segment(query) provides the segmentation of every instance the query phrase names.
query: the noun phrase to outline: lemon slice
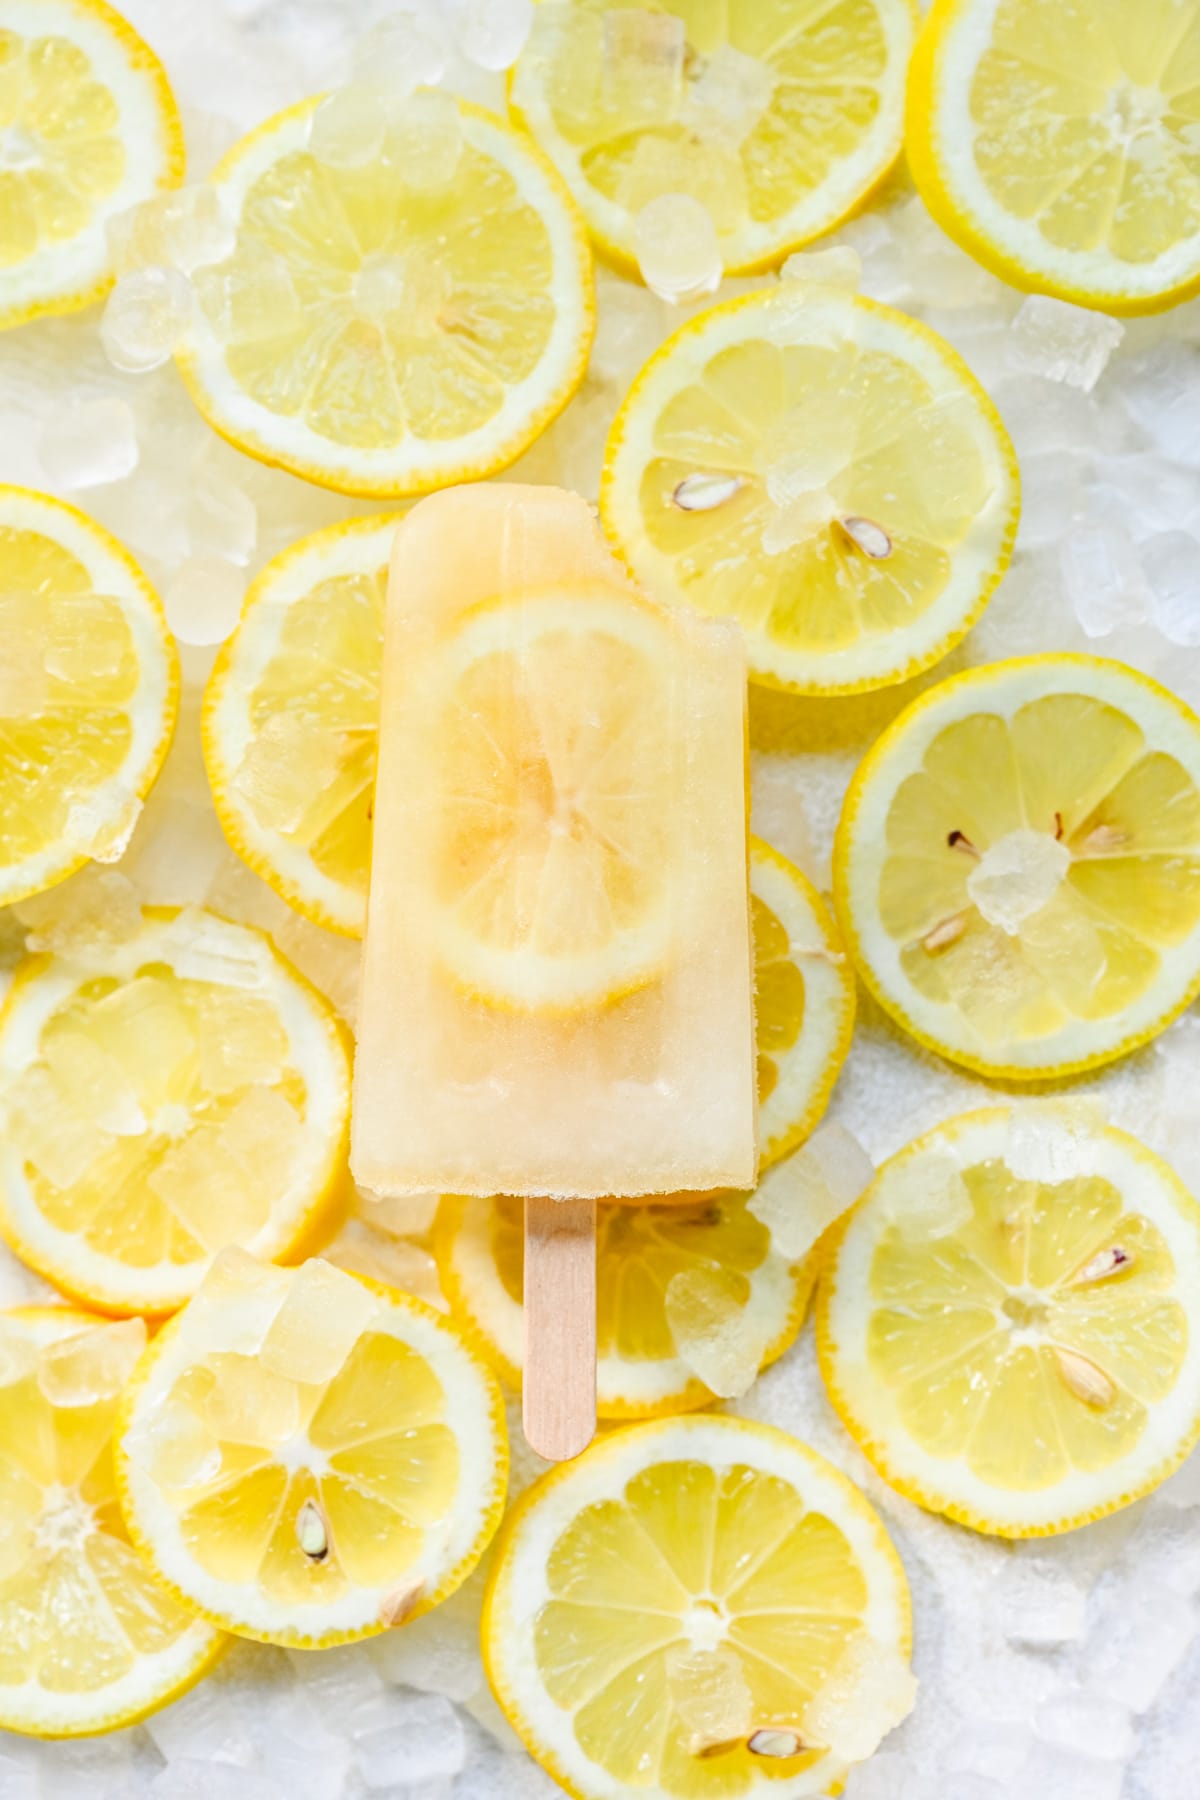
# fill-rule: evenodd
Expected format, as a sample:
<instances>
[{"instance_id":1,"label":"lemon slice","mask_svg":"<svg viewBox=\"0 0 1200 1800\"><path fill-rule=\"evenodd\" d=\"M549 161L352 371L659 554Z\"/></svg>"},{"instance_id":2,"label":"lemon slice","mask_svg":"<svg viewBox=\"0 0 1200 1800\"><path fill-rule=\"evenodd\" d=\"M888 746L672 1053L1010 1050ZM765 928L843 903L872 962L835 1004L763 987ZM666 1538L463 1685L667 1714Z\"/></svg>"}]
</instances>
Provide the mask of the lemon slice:
<instances>
[{"instance_id":1,"label":"lemon slice","mask_svg":"<svg viewBox=\"0 0 1200 1800\"><path fill-rule=\"evenodd\" d=\"M0 1476L4 1521L3 1557L0 1563L0 1727L51 1739L93 1733L131 1724L193 1684L219 1655L225 1640L159 1586L130 1544L117 1503L112 1464L112 1442L118 1394L146 1339L140 1320L117 1324L63 1308L28 1308L0 1313Z\"/></svg>"},{"instance_id":2,"label":"lemon slice","mask_svg":"<svg viewBox=\"0 0 1200 1800\"><path fill-rule=\"evenodd\" d=\"M601 518L635 576L658 598L741 620L753 679L807 693L846 693L902 681L945 655L977 618L1007 565L1018 517L1018 479L1014 453L994 408L959 357L926 327L831 284L790 280L702 312L668 339L636 379L610 431L601 488Z\"/></svg>"},{"instance_id":3,"label":"lemon slice","mask_svg":"<svg viewBox=\"0 0 1200 1800\"><path fill-rule=\"evenodd\" d=\"M292 546L264 568L246 595L239 626L218 655L205 695L202 729L206 762L217 813L232 847L294 907L316 923L347 935L361 936L365 920L378 729L383 617L395 516L339 523Z\"/></svg>"},{"instance_id":4,"label":"lemon slice","mask_svg":"<svg viewBox=\"0 0 1200 1800\"><path fill-rule=\"evenodd\" d=\"M119 856L170 744L178 702L178 663L161 605L135 563L117 542L85 515L48 496L13 487L0 487L0 639L5 647L0 678L0 904L11 903L59 881L90 858L109 862Z\"/></svg>"},{"instance_id":5,"label":"lemon slice","mask_svg":"<svg viewBox=\"0 0 1200 1800\"><path fill-rule=\"evenodd\" d=\"M271 118L229 152L214 176L238 235L231 257L196 277L199 310L178 364L197 406L217 431L248 453L341 492L382 496L409 495L489 475L514 460L566 404L584 374L595 315L586 231L557 175L528 140L478 108L461 104L461 146L452 176L431 183L418 147L393 134L376 157L355 167L327 159L310 141L315 99Z\"/></svg>"},{"instance_id":6,"label":"lemon slice","mask_svg":"<svg viewBox=\"0 0 1200 1800\"><path fill-rule=\"evenodd\" d=\"M1115 313L1143 313L1173 305L1200 288L1200 102L1196 19L1190 6L1169 4L1132 9L1121 0L1102 0L1085 8L1064 8L1060 0L935 0L912 63L906 144L912 173L932 214L963 247L1007 281Z\"/></svg>"},{"instance_id":7,"label":"lemon slice","mask_svg":"<svg viewBox=\"0 0 1200 1800\"><path fill-rule=\"evenodd\" d=\"M655 1416L707 1405L715 1398L682 1353L673 1326L670 1285L677 1276L698 1287L694 1304L708 1303L706 1314L730 1329L738 1313L755 1336L757 1368L777 1360L797 1337L817 1276L814 1256L793 1263L773 1249L768 1229L746 1207L748 1195L730 1192L649 1204L600 1203L597 1219L597 1410L603 1419ZM504 1380L519 1389L523 1364L524 1203L519 1200L445 1197L439 1209L433 1242L441 1284L452 1311L478 1331Z\"/></svg>"},{"instance_id":8,"label":"lemon slice","mask_svg":"<svg viewBox=\"0 0 1200 1800\"><path fill-rule=\"evenodd\" d=\"M862 1201L833 1235L817 1304L820 1362L831 1399L861 1448L888 1481L911 1499L981 1531L1017 1538L1065 1531L1126 1505L1164 1480L1200 1435L1200 1210L1169 1167L1135 1139L1060 1106L1036 1102L1018 1110L994 1108L956 1118L921 1137L883 1167Z\"/></svg>"},{"instance_id":9,"label":"lemon slice","mask_svg":"<svg viewBox=\"0 0 1200 1800\"><path fill-rule=\"evenodd\" d=\"M0 48L0 328L87 306L102 296L113 276L104 224L109 217L181 182L185 163L182 124L166 75L150 49L119 14L99 0L17 0L5 8Z\"/></svg>"},{"instance_id":10,"label":"lemon slice","mask_svg":"<svg viewBox=\"0 0 1200 1800\"><path fill-rule=\"evenodd\" d=\"M123 1399L116 1472L131 1536L166 1586L202 1615L240 1635L286 1645L317 1647L371 1635L426 1613L465 1580L497 1528L503 1504L508 1464L502 1396L488 1368L460 1332L422 1302L314 1260L288 1271L260 1264L238 1250L220 1257L197 1295L156 1339Z\"/></svg>"},{"instance_id":11,"label":"lemon slice","mask_svg":"<svg viewBox=\"0 0 1200 1800\"><path fill-rule=\"evenodd\" d=\"M532 1754L578 1800L608 1800L641 1790L680 1800L732 1794L816 1795L844 1777L847 1762L828 1747L830 1731L804 1738L817 1701L847 1650L867 1642L900 1673L909 1645L909 1600L902 1566L877 1516L846 1478L804 1445L776 1430L736 1418L694 1416L617 1430L534 1485L504 1524L489 1579L482 1632L485 1667L498 1700Z\"/></svg>"},{"instance_id":12,"label":"lemon slice","mask_svg":"<svg viewBox=\"0 0 1200 1800\"><path fill-rule=\"evenodd\" d=\"M1113 1059L1161 1030L1200 988L1200 722L1174 696L1129 667L1088 656L1048 654L970 670L929 691L899 716L863 759L846 798L834 848L835 898L844 935L879 1002L928 1047L983 1073L1027 1079L1078 1070Z\"/></svg>"},{"instance_id":13,"label":"lemon slice","mask_svg":"<svg viewBox=\"0 0 1200 1800\"><path fill-rule=\"evenodd\" d=\"M635 225L640 210L661 195L689 194L706 206L716 227L725 268L731 274L769 266L799 244L832 228L882 180L901 152L905 80L917 14L907 0L864 0L822 8L806 0L744 0L725 8L678 1L648 9L610 6L605 0L535 12L533 33L511 79L510 104L562 171L605 255L636 270Z\"/></svg>"},{"instance_id":14,"label":"lemon slice","mask_svg":"<svg viewBox=\"0 0 1200 1800\"><path fill-rule=\"evenodd\" d=\"M259 932L195 909L148 912L129 938L80 944L69 956L32 958L18 973L0 1019L0 1230L20 1256L59 1287L104 1310L159 1314L174 1310L195 1290L216 1251L240 1243L265 1257L286 1256L327 1218L344 1175L349 1106L349 1050L333 1011Z\"/></svg>"}]
</instances>

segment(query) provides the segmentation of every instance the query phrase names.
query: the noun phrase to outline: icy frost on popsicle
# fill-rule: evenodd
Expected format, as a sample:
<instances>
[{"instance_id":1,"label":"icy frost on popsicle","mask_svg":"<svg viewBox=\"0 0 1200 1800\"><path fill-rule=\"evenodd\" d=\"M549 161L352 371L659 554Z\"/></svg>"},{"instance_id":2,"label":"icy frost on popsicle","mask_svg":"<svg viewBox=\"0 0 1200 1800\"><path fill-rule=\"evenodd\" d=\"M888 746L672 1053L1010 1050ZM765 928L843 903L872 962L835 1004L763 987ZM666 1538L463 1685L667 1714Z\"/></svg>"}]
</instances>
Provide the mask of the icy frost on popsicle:
<instances>
[{"instance_id":1,"label":"icy frost on popsicle","mask_svg":"<svg viewBox=\"0 0 1200 1800\"><path fill-rule=\"evenodd\" d=\"M470 1194L621 1196L752 1184L756 1163L753 1016L746 838L744 657L737 628L654 607L630 585L607 552L584 500L559 490L498 484L449 489L420 502L398 529L388 599L373 860L363 972L352 1158L357 1179L384 1195L440 1188Z\"/></svg>"}]
</instances>

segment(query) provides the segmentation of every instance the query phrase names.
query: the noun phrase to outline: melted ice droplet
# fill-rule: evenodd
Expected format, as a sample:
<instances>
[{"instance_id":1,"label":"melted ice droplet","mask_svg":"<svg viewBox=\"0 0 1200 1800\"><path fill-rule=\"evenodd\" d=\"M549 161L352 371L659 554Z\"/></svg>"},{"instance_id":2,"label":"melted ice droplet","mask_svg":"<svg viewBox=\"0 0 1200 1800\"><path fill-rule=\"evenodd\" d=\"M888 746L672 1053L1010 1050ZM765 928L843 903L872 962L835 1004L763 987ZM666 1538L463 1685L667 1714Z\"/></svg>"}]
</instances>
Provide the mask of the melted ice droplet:
<instances>
[{"instance_id":1,"label":"melted ice droplet","mask_svg":"<svg viewBox=\"0 0 1200 1800\"><path fill-rule=\"evenodd\" d=\"M723 265L716 229L708 210L690 194L662 194L641 209L635 223L635 247L640 271L647 286L663 299L675 304L714 291L720 283Z\"/></svg>"},{"instance_id":2,"label":"melted ice droplet","mask_svg":"<svg viewBox=\"0 0 1200 1800\"><path fill-rule=\"evenodd\" d=\"M1052 901L1071 864L1070 849L1049 833L1020 826L997 841L985 851L967 879L968 896L986 921L1010 935L1017 935L1023 922Z\"/></svg>"},{"instance_id":3,"label":"melted ice droplet","mask_svg":"<svg viewBox=\"0 0 1200 1800\"><path fill-rule=\"evenodd\" d=\"M164 364L178 347L188 327L192 311L192 290L188 279L177 269L166 267L140 268L120 278L110 294L101 322L101 340L110 362L125 373L146 373Z\"/></svg>"}]
</instances>

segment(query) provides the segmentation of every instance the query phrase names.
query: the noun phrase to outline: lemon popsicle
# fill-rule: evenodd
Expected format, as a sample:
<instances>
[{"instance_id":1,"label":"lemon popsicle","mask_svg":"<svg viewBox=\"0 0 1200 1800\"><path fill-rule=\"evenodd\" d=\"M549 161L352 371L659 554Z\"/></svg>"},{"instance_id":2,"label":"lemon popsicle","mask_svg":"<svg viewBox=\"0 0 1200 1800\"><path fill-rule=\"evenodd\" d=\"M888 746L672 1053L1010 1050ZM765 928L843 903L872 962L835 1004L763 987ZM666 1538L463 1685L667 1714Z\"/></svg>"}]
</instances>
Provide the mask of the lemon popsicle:
<instances>
[{"instance_id":1,"label":"lemon popsicle","mask_svg":"<svg viewBox=\"0 0 1200 1800\"><path fill-rule=\"evenodd\" d=\"M362 981L352 1155L356 1179L385 1196L434 1189L477 1195L627 1196L752 1184L756 1165L755 1057L746 838L744 654L736 627L658 608L640 595L611 559L584 500L556 489L497 484L448 489L419 503L399 525L392 559L385 637L373 853Z\"/></svg>"}]
</instances>

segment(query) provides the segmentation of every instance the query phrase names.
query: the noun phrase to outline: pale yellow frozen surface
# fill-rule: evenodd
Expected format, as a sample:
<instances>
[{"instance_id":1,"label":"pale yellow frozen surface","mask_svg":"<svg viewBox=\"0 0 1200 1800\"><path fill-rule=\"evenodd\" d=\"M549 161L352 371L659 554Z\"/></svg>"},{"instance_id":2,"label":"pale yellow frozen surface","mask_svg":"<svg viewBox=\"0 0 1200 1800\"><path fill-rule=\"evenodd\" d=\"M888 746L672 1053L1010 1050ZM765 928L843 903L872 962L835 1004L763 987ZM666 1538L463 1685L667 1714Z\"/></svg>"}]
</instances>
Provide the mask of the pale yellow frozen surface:
<instances>
[{"instance_id":1,"label":"pale yellow frozen surface","mask_svg":"<svg viewBox=\"0 0 1200 1800\"><path fill-rule=\"evenodd\" d=\"M627 582L605 548L586 502L561 490L501 483L445 490L415 506L397 532L388 600L373 858L360 1009L352 1156L356 1179L384 1195L435 1189L482 1195L622 1196L749 1185L756 1170L755 1058L746 840L744 655L737 628L650 606Z\"/></svg>"}]
</instances>

